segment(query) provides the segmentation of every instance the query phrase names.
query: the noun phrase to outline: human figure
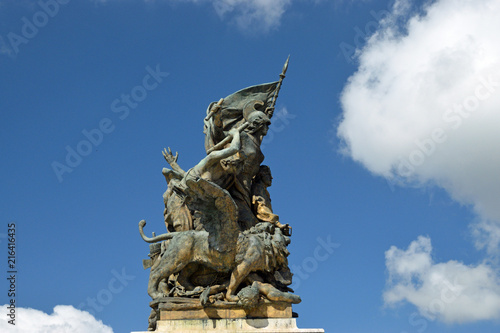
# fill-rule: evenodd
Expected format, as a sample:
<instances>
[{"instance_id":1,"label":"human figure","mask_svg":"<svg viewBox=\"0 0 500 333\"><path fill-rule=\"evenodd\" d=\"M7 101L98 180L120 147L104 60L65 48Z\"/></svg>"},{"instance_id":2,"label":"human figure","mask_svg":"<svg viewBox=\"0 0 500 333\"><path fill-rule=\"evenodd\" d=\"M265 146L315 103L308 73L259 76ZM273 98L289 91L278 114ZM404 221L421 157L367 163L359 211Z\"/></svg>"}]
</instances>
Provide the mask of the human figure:
<instances>
[{"instance_id":1,"label":"human figure","mask_svg":"<svg viewBox=\"0 0 500 333\"><path fill-rule=\"evenodd\" d=\"M165 206L164 213L164 219L168 232L181 231L193 230L193 221L191 213L189 209L185 204L185 197L174 192L174 189L178 188L180 182L186 173L177 163L178 153L174 156L169 148L162 151L163 156L172 168L173 169L163 168L162 172L168 184L168 188L163 196Z\"/></svg>"},{"instance_id":2,"label":"human figure","mask_svg":"<svg viewBox=\"0 0 500 333\"><path fill-rule=\"evenodd\" d=\"M202 178L212 182L224 189L229 187L235 172L238 172L241 163L240 156L238 153L241 147L240 133L237 128L234 128L229 131L228 135L232 137L231 143L225 148L221 150L216 150L210 153L195 166L186 172L180 184L180 188L186 188L186 179L191 179Z\"/></svg>"},{"instance_id":3,"label":"human figure","mask_svg":"<svg viewBox=\"0 0 500 333\"><path fill-rule=\"evenodd\" d=\"M252 208L255 215L259 221L271 223L284 231L285 235L290 236L291 234L291 228L288 224L282 225L279 221L279 216L273 213L270 196L267 188L271 186L273 178L269 167L265 165L261 165L258 173L255 177L252 186Z\"/></svg>"},{"instance_id":4,"label":"human figure","mask_svg":"<svg viewBox=\"0 0 500 333\"><path fill-rule=\"evenodd\" d=\"M193 179L202 178L211 182L224 189L231 185L234 181L235 174L242 165L238 152L239 152L241 145L239 132L236 128L229 131L229 135L233 138L231 142L225 149L211 152L194 167L185 172L177 163L178 153L174 156L170 149L165 149L162 153L165 159L171 166L172 170L165 168L162 171L170 186L164 194L165 209L164 212L165 222L169 231L183 231L197 229L193 220L192 213L187 204L188 196L186 192L188 188L186 180Z\"/></svg>"},{"instance_id":5,"label":"human figure","mask_svg":"<svg viewBox=\"0 0 500 333\"><path fill-rule=\"evenodd\" d=\"M263 137L267 134L269 126L271 123L268 116L264 112L255 110L248 115L247 120L249 125L241 134L241 150L244 156L244 163L242 169L236 176L234 184L229 190L239 209L239 222L242 230L246 230L257 224L259 221L252 211L252 199L251 188L253 178L257 175L260 166L264 159L264 156L260 148Z\"/></svg>"}]
</instances>

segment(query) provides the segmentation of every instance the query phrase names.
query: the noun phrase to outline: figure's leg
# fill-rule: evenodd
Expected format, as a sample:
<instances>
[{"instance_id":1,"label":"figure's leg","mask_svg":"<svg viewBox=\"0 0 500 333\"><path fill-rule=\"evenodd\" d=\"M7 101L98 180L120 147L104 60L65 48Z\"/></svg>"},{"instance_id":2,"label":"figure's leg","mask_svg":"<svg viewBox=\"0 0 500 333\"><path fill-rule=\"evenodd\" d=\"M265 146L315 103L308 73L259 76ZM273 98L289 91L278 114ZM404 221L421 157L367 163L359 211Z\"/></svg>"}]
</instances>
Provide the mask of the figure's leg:
<instances>
[{"instance_id":1,"label":"figure's leg","mask_svg":"<svg viewBox=\"0 0 500 333\"><path fill-rule=\"evenodd\" d=\"M251 266L248 261L245 260L234 269L231 275L230 283L227 290L226 296L226 300L232 302L236 302L240 299L235 295L236 290L245 277L246 278L248 274L251 270Z\"/></svg>"},{"instance_id":2,"label":"figure's leg","mask_svg":"<svg viewBox=\"0 0 500 333\"><path fill-rule=\"evenodd\" d=\"M159 278L158 278L154 275L150 274L150 276L148 284L148 295L153 299L155 299L163 296L163 293L160 293L158 290ZM158 284L157 282L158 280Z\"/></svg>"},{"instance_id":3,"label":"figure's leg","mask_svg":"<svg viewBox=\"0 0 500 333\"><path fill-rule=\"evenodd\" d=\"M199 265L197 264L192 263L190 264L189 264L180 271L179 275L177 280L180 285L184 286L187 291L191 291L196 287L191 283L190 278L198 269Z\"/></svg>"},{"instance_id":4,"label":"figure's leg","mask_svg":"<svg viewBox=\"0 0 500 333\"><path fill-rule=\"evenodd\" d=\"M266 296L270 300L274 301L287 302L297 304L301 302L300 296L285 292L280 291L270 284L257 281L253 281L252 287L257 288L262 295Z\"/></svg>"},{"instance_id":5,"label":"figure's leg","mask_svg":"<svg viewBox=\"0 0 500 333\"><path fill-rule=\"evenodd\" d=\"M148 286L148 293L153 299L166 296L159 289L160 280L168 278L172 274L174 274L180 271L190 262L191 262L193 249L194 240L190 234L179 234L179 236L173 238L162 255L160 261L156 267L152 267L151 269Z\"/></svg>"},{"instance_id":6,"label":"figure's leg","mask_svg":"<svg viewBox=\"0 0 500 333\"><path fill-rule=\"evenodd\" d=\"M158 287L158 291L163 293L164 295L168 295L170 290L168 286L168 277L161 279L159 284Z\"/></svg>"},{"instance_id":7,"label":"figure's leg","mask_svg":"<svg viewBox=\"0 0 500 333\"><path fill-rule=\"evenodd\" d=\"M245 255L243 261L236 266L231 275L230 283L226 295L226 299L229 301L238 301L238 298L235 294L238 287L243 280L253 271L257 268L260 263L260 259L264 255L262 252L264 249L264 247L257 236L251 236L246 242L246 248Z\"/></svg>"}]
</instances>

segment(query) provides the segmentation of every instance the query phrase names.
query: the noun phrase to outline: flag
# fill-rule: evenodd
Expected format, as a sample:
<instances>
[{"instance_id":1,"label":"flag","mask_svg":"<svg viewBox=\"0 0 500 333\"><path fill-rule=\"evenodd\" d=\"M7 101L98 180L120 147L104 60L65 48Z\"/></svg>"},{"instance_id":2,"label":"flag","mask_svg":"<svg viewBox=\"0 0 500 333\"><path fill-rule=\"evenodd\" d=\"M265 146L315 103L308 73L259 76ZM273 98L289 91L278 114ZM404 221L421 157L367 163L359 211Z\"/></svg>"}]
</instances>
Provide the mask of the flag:
<instances>
[{"instance_id":1,"label":"flag","mask_svg":"<svg viewBox=\"0 0 500 333\"><path fill-rule=\"evenodd\" d=\"M252 102L262 102L263 106L259 107L259 111L265 111L267 107L271 106L272 99L279 81L262 84L248 87L238 91L226 97L223 102L219 111L212 117L204 122L205 143L205 147L207 151L225 138L228 131L235 127L239 126L245 122L243 115L243 109ZM207 109L207 115L211 112L212 106L217 102L212 102Z\"/></svg>"}]
</instances>

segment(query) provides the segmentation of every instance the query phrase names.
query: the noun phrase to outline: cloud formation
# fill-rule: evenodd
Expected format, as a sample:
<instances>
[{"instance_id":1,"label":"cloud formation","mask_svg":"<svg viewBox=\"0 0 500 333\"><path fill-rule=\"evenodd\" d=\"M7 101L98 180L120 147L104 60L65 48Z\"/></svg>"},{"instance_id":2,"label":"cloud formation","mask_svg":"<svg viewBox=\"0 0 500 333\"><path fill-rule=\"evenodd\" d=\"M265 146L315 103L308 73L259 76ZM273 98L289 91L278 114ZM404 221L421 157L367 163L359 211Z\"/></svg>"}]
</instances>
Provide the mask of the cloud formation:
<instances>
[{"instance_id":1,"label":"cloud formation","mask_svg":"<svg viewBox=\"0 0 500 333\"><path fill-rule=\"evenodd\" d=\"M268 31L279 26L281 18L285 11L287 6L291 4L291 0L210 0L212 3L215 10L221 19L231 16L230 20L243 30L258 31ZM197 2L200 0L185 0L188 1Z\"/></svg>"},{"instance_id":2,"label":"cloud formation","mask_svg":"<svg viewBox=\"0 0 500 333\"><path fill-rule=\"evenodd\" d=\"M95 319L92 315L87 312L78 310L71 306L59 305L54 308L54 312L50 315L38 310L29 308L16 308L16 317L15 326L8 323L9 317L3 314L0 323L0 332L25 333L44 333L48 332L53 333L113 333L112 328L103 324L102 321ZM6 305L2 305L2 313L5 314L9 313Z\"/></svg>"},{"instance_id":3,"label":"cloud formation","mask_svg":"<svg viewBox=\"0 0 500 333\"><path fill-rule=\"evenodd\" d=\"M226 20L230 23L236 25L242 32L267 32L278 27L281 23L281 19L287 8L293 0L166 0L172 3L186 3L203 4L208 3L212 5L215 11L221 20ZM111 1L109 0L92 0L103 3ZM154 2L157 0L143 0L146 2ZM323 1L321 0L312 0L315 1Z\"/></svg>"},{"instance_id":4,"label":"cloud formation","mask_svg":"<svg viewBox=\"0 0 500 333\"><path fill-rule=\"evenodd\" d=\"M381 22L381 28L368 39L364 48L358 51L359 69L349 79L341 95L343 118L336 132L343 143L343 151L375 174L395 182L414 185L435 184L445 189L458 202L472 206L481 219L473 228L477 246L486 248L490 254L497 254L500 237L500 206L497 202L500 197L500 178L497 173L500 168L500 132L497 127L500 122L500 45L496 36L500 28L500 2L493 0L439 0L430 3L418 13L411 13L412 1L398 0L392 13Z\"/></svg>"},{"instance_id":5,"label":"cloud formation","mask_svg":"<svg viewBox=\"0 0 500 333\"><path fill-rule=\"evenodd\" d=\"M491 266L484 264L469 266L456 261L449 261L445 263L434 263L431 257L432 246L430 238L421 236L417 240L412 242L406 250L402 250L393 246L385 253L386 265L389 275L387 289L383 295L385 304L389 306L397 304L403 301L409 302L417 307L421 316L429 320L437 319L449 323L460 323L494 319L500 318L500 282Z\"/></svg>"},{"instance_id":6,"label":"cloud formation","mask_svg":"<svg viewBox=\"0 0 500 333\"><path fill-rule=\"evenodd\" d=\"M438 0L430 2L416 10L412 0L396 0L392 12L380 22L380 27L357 53L359 68L349 79L341 95L343 114L337 133L343 144L342 151L374 173L400 185L420 186L435 185L445 189L457 202L472 206L478 217L471 227L477 248L485 248L490 258L500 258L500 178L497 173L500 168L500 71L500 45L496 36L500 28L500 2L495 0ZM383 297L386 305L396 305L405 302L415 305L424 318L452 323L468 322L500 318L500 285L497 267L483 263L471 267L455 260L435 264L431 257L430 238L420 237L404 251L392 246L386 253L386 265L390 276Z\"/></svg>"}]
</instances>

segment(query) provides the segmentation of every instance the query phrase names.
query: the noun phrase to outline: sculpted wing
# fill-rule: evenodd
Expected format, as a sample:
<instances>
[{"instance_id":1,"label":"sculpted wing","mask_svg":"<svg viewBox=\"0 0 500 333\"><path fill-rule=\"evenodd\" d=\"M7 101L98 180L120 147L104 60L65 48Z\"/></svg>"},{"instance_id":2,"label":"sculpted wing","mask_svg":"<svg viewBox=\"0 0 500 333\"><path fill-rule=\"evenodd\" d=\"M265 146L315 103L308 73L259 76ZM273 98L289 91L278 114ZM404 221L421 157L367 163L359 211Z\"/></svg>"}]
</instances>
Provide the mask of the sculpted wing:
<instances>
[{"instance_id":1,"label":"sculpted wing","mask_svg":"<svg viewBox=\"0 0 500 333\"><path fill-rule=\"evenodd\" d=\"M189 206L201 212L202 211L201 222L209 234L209 247L220 252L228 252L235 249L239 233L238 216L238 208L228 192L217 185L211 182L201 178L195 179L187 179L186 183L189 193L187 193L192 199Z\"/></svg>"}]
</instances>

